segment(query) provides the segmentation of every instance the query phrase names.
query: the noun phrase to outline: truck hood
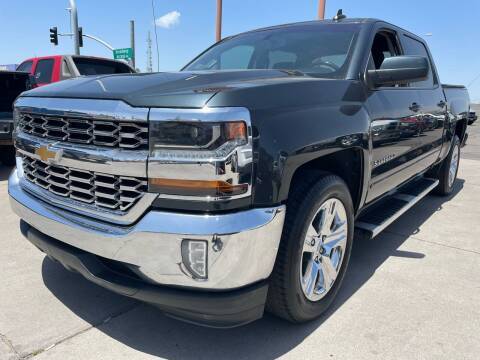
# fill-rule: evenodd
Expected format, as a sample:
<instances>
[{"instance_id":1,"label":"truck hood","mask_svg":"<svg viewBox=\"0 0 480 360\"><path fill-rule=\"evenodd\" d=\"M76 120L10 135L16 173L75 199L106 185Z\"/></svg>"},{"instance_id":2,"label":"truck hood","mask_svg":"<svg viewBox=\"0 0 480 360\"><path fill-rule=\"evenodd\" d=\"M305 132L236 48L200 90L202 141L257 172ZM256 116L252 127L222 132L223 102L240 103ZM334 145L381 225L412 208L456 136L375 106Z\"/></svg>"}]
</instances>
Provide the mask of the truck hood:
<instances>
[{"instance_id":1,"label":"truck hood","mask_svg":"<svg viewBox=\"0 0 480 360\"><path fill-rule=\"evenodd\" d=\"M307 80L312 78L300 76L285 71L275 70L242 70L240 71L196 72L176 72L144 74L128 74L81 77L47 85L24 93L21 96L44 97L111 99L122 100L133 106L150 107L179 107L200 108L206 105L209 100L219 92L226 92L234 90L286 82Z\"/></svg>"}]
</instances>

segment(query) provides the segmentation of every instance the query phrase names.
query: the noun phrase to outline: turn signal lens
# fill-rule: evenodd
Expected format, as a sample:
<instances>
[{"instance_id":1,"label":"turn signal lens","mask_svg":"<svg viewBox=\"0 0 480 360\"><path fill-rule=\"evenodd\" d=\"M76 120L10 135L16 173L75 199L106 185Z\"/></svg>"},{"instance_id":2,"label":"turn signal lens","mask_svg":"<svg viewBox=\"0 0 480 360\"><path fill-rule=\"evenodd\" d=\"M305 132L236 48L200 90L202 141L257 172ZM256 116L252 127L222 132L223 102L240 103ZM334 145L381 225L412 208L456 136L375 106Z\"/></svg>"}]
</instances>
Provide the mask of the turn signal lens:
<instances>
[{"instance_id":1,"label":"turn signal lens","mask_svg":"<svg viewBox=\"0 0 480 360\"><path fill-rule=\"evenodd\" d=\"M184 180L157 178L149 179L149 190L152 192L156 192L161 194L195 196L212 196L214 197L239 195L248 192L248 184L233 185L225 181L213 180Z\"/></svg>"},{"instance_id":2,"label":"turn signal lens","mask_svg":"<svg viewBox=\"0 0 480 360\"><path fill-rule=\"evenodd\" d=\"M226 123L225 124L225 133L227 140L237 140L242 139L246 141L247 136L247 132L245 123L243 122L228 122Z\"/></svg>"}]
</instances>

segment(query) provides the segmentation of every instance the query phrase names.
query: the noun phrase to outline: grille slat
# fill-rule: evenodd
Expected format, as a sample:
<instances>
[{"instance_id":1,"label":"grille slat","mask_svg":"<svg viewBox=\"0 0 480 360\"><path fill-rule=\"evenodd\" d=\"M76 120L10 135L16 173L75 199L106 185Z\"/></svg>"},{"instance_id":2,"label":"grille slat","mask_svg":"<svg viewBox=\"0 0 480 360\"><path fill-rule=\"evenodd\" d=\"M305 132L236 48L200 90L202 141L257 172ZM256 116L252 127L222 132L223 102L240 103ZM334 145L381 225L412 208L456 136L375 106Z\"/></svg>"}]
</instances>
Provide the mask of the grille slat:
<instances>
[{"instance_id":1,"label":"grille slat","mask_svg":"<svg viewBox=\"0 0 480 360\"><path fill-rule=\"evenodd\" d=\"M131 123L116 121L81 119L66 117L45 116L26 113L21 113L18 125L20 131L42 138L74 143L85 144L90 144L113 148L144 149L148 148L148 122Z\"/></svg>"},{"instance_id":2,"label":"grille slat","mask_svg":"<svg viewBox=\"0 0 480 360\"><path fill-rule=\"evenodd\" d=\"M126 211L136 203L144 194L147 190L147 181L143 178L128 177L99 173L55 165L50 165L40 160L35 159L22 154L23 160L23 169L26 180L43 188L59 196L72 199L97 206L105 209Z\"/></svg>"},{"instance_id":3,"label":"grille slat","mask_svg":"<svg viewBox=\"0 0 480 360\"><path fill-rule=\"evenodd\" d=\"M65 183L64 183L57 181L52 177L50 177L49 180L50 183L54 186L58 188L62 188L66 190L69 190L70 188L70 182L68 181Z\"/></svg>"}]
</instances>

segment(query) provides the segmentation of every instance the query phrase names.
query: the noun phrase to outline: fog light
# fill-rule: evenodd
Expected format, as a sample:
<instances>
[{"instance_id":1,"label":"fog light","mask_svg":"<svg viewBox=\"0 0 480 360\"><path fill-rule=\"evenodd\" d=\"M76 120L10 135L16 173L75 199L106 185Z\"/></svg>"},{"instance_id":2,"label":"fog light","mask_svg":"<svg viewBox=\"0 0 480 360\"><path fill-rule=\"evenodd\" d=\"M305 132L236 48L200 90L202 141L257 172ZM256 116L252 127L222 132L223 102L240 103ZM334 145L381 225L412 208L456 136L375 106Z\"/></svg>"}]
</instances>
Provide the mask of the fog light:
<instances>
[{"instance_id":1,"label":"fog light","mask_svg":"<svg viewBox=\"0 0 480 360\"><path fill-rule=\"evenodd\" d=\"M206 241L183 239L181 246L181 250L183 263L194 279L208 279L208 273L207 271L208 267L208 246Z\"/></svg>"}]
</instances>

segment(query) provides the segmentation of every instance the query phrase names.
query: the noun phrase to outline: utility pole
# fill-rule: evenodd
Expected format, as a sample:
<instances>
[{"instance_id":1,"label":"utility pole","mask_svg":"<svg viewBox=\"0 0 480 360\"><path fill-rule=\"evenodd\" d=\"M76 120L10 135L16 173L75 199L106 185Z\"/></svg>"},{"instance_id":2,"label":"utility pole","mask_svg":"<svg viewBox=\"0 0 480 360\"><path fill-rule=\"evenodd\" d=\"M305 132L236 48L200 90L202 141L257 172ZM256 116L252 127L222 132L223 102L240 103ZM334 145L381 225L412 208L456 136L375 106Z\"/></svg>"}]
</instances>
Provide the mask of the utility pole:
<instances>
[{"instance_id":1,"label":"utility pole","mask_svg":"<svg viewBox=\"0 0 480 360\"><path fill-rule=\"evenodd\" d=\"M150 31L148 31L147 42L147 65L146 72L153 72L152 52L152 42L151 38Z\"/></svg>"},{"instance_id":2,"label":"utility pole","mask_svg":"<svg viewBox=\"0 0 480 360\"><path fill-rule=\"evenodd\" d=\"M222 0L217 0L217 5L216 24L216 42L219 42L222 38Z\"/></svg>"},{"instance_id":3,"label":"utility pole","mask_svg":"<svg viewBox=\"0 0 480 360\"><path fill-rule=\"evenodd\" d=\"M130 20L130 46L132 50L132 60L131 58L132 64L132 66L135 70L135 27L134 20Z\"/></svg>"},{"instance_id":4,"label":"utility pole","mask_svg":"<svg viewBox=\"0 0 480 360\"><path fill-rule=\"evenodd\" d=\"M78 17L77 8L75 0L69 0L70 4L70 9L71 21L72 29L74 44L74 51L75 55L80 55L80 50L79 46L80 42L79 40L78 21Z\"/></svg>"},{"instance_id":5,"label":"utility pole","mask_svg":"<svg viewBox=\"0 0 480 360\"><path fill-rule=\"evenodd\" d=\"M318 19L320 20L324 20L325 16L325 12L326 0L319 0L318 11Z\"/></svg>"}]
</instances>

